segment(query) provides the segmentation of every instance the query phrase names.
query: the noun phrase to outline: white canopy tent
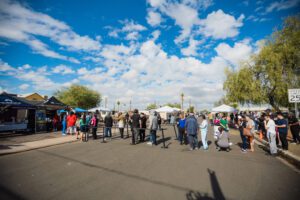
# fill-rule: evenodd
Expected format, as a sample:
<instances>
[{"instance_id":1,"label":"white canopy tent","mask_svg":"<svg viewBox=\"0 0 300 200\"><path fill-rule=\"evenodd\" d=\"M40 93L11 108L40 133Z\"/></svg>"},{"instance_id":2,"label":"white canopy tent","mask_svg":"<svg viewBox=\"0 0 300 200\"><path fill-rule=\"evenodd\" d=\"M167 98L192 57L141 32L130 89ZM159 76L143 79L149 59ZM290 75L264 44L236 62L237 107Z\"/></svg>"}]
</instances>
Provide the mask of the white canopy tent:
<instances>
[{"instance_id":1,"label":"white canopy tent","mask_svg":"<svg viewBox=\"0 0 300 200\"><path fill-rule=\"evenodd\" d=\"M179 110L180 109L169 107L171 106L164 106L155 110L156 112L160 113L161 118L165 119L165 120L167 119L167 115L170 113L178 112Z\"/></svg>"},{"instance_id":2,"label":"white canopy tent","mask_svg":"<svg viewBox=\"0 0 300 200\"><path fill-rule=\"evenodd\" d=\"M268 109L272 110L273 109L271 105L267 104L255 105L252 104L248 105L240 106L239 109L241 111L264 111ZM282 111L288 111L288 108L280 107L279 109Z\"/></svg>"},{"instance_id":3,"label":"white canopy tent","mask_svg":"<svg viewBox=\"0 0 300 200\"><path fill-rule=\"evenodd\" d=\"M220 112L231 113L237 111L236 109L230 106L223 104L223 105L216 107L212 109L212 112Z\"/></svg>"},{"instance_id":4,"label":"white canopy tent","mask_svg":"<svg viewBox=\"0 0 300 200\"><path fill-rule=\"evenodd\" d=\"M110 112L111 110L109 108L101 107L97 107L87 110L90 112L96 112L97 109L99 112L102 111Z\"/></svg>"}]
</instances>

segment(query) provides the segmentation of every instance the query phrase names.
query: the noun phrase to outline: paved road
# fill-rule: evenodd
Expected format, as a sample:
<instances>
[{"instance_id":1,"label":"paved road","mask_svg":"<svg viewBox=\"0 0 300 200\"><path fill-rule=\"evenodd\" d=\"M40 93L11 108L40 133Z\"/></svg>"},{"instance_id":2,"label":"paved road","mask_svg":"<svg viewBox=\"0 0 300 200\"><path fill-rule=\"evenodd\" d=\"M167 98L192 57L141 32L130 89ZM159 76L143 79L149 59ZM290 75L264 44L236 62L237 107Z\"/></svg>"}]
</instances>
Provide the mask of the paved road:
<instances>
[{"instance_id":1,"label":"paved road","mask_svg":"<svg viewBox=\"0 0 300 200\"><path fill-rule=\"evenodd\" d=\"M187 146L181 146L172 138L174 133L169 130L166 134L169 149L163 149L159 146L153 147L143 144L133 146L129 145L129 140L114 139L106 144L91 140L87 143L77 143L67 144L11 155L0 157L0 199L122 199L186 199L190 200L195 199L203 200L218 199L234 199L238 200L245 199L273 199L298 199L300 192L299 185L300 175L278 159L267 155L264 151L256 146L256 152L244 154L240 152L238 146L234 145L231 152L217 152L211 143L208 153L201 150L189 152ZM240 141L238 136L232 134L232 140L234 144ZM209 140L213 139L209 135Z\"/></svg>"}]
</instances>

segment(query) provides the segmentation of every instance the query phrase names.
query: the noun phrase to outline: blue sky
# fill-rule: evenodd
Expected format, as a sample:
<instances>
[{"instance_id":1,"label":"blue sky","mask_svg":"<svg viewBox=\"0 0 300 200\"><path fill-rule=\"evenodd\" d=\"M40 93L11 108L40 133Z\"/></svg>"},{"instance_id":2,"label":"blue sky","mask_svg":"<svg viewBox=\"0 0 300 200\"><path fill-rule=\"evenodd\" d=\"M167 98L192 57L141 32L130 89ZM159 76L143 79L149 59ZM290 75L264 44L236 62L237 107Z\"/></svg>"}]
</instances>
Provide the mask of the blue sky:
<instances>
[{"instance_id":1,"label":"blue sky","mask_svg":"<svg viewBox=\"0 0 300 200\"><path fill-rule=\"evenodd\" d=\"M238 69L240 64L253 54L258 53L263 45L263 41L276 27L280 27L284 18L299 13L299 0L258 1L250 0L241 1L235 0L222 1L210 0L132 0L128 1L118 0L92 0L80 1L60 0L18 1L0 0L0 90L14 93L23 94L35 92L50 95L57 90L75 83L85 85L99 92L108 99L110 108L118 99L126 109L130 99L137 108L145 108L147 104L155 102L161 105L170 102L180 102L180 92L185 92L186 103L190 100L198 109L211 107L223 94L224 68Z\"/></svg>"}]
</instances>

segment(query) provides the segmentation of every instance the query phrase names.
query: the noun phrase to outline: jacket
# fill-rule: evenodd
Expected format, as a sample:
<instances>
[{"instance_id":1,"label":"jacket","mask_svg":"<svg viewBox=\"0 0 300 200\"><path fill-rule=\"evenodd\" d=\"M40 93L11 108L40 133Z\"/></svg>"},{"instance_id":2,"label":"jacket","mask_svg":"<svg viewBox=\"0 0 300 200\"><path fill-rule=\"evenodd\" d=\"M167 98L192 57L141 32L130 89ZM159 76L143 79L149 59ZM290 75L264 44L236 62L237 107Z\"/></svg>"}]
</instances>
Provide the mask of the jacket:
<instances>
[{"instance_id":1,"label":"jacket","mask_svg":"<svg viewBox=\"0 0 300 200\"><path fill-rule=\"evenodd\" d=\"M196 118L194 117L196 116L189 116L186 120L185 127L188 135L197 135L198 123Z\"/></svg>"},{"instance_id":2,"label":"jacket","mask_svg":"<svg viewBox=\"0 0 300 200\"><path fill-rule=\"evenodd\" d=\"M158 128L158 120L157 116L154 116L154 115L150 117L149 122L150 120L149 129L152 130L157 130Z\"/></svg>"},{"instance_id":3,"label":"jacket","mask_svg":"<svg viewBox=\"0 0 300 200\"><path fill-rule=\"evenodd\" d=\"M112 127L113 125L113 118L110 116L105 116L104 121L105 127Z\"/></svg>"}]
</instances>

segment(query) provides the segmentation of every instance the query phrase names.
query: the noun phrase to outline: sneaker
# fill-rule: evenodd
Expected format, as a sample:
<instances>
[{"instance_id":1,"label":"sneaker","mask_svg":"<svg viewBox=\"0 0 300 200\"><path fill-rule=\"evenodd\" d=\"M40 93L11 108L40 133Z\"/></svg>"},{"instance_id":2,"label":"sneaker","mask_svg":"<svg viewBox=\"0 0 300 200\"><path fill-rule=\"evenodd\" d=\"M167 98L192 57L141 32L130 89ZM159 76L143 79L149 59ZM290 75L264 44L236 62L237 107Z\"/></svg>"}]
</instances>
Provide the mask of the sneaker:
<instances>
[{"instance_id":1,"label":"sneaker","mask_svg":"<svg viewBox=\"0 0 300 200\"><path fill-rule=\"evenodd\" d=\"M242 154L243 153L247 153L247 150L245 149L241 149Z\"/></svg>"},{"instance_id":2,"label":"sneaker","mask_svg":"<svg viewBox=\"0 0 300 200\"><path fill-rule=\"evenodd\" d=\"M232 146L234 144L231 142L230 141L229 146Z\"/></svg>"},{"instance_id":3,"label":"sneaker","mask_svg":"<svg viewBox=\"0 0 300 200\"><path fill-rule=\"evenodd\" d=\"M198 147L196 147L195 150L198 150Z\"/></svg>"},{"instance_id":4,"label":"sneaker","mask_svg":"<svg viewBox=\"0 0 300 200\"><path fill-rule=\"evenodd\" d=\"M152 142L147 142L147 145L152 145Z\"/></svg>"},{"instance_id":5,"label":"sneaker","mask_svg":"<svg viewBox=\"0 0 300 200\"><path fill-rule=\"evenodd\" d=\"M294 145L298 143L294 142L291 142L290 144L294 144Z\"/></svg>"},{"instance_id":6,"label":"sneaker","mask_svg":"<svg viewBox=\"0 0 300 200\"><path fill-rule=\"evenodd\" d=\"M195 149L191 148L188 150L192 151Z\"/></svg>"}]
</instances>

